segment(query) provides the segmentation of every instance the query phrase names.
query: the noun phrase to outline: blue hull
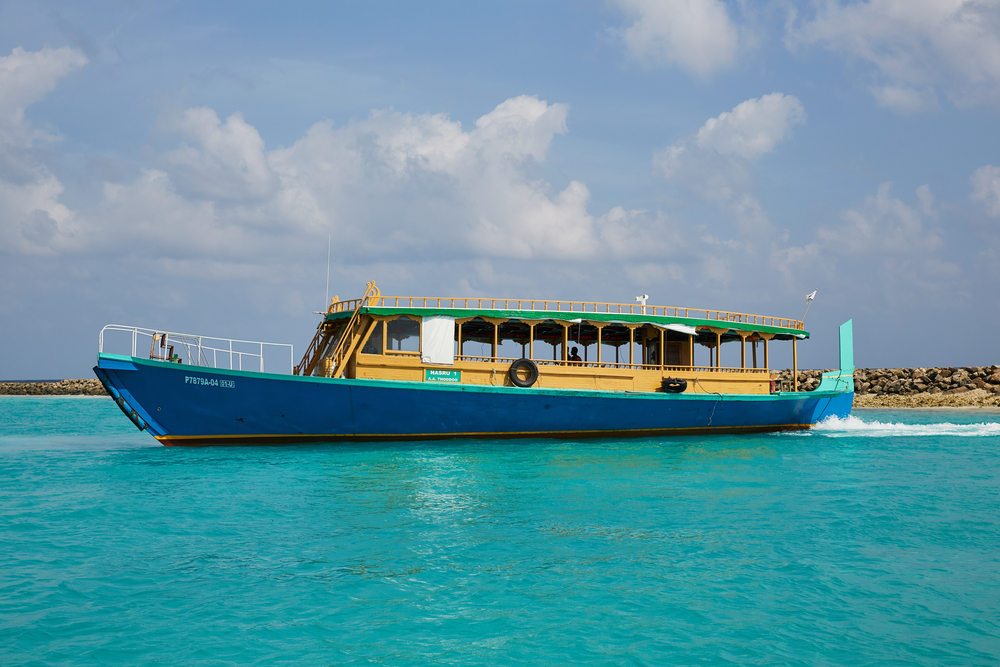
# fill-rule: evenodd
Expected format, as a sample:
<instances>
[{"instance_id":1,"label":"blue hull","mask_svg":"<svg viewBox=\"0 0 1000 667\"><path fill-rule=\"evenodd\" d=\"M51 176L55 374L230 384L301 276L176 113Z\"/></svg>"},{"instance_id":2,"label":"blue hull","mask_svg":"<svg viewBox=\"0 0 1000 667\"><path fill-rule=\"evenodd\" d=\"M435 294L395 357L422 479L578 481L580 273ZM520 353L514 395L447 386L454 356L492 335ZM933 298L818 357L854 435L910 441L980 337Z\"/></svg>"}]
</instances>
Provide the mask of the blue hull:
<instances>
[{"instance_id":1,"label":"blue hull","mask_svg":"<svg viewBox=\"0 0 1000 667\"><path fill-rule=\"evenodd\" d=\"M631 393L324 378L240 372L101 354L95 373L131 420L166 445L272 444L318 442L439 439L469 437L509 438L522 437L621 437L771 431L804 429L829 416L847 417L851 409L854 392L820 391L768 395Z\"/></svg>"}]
</instances>

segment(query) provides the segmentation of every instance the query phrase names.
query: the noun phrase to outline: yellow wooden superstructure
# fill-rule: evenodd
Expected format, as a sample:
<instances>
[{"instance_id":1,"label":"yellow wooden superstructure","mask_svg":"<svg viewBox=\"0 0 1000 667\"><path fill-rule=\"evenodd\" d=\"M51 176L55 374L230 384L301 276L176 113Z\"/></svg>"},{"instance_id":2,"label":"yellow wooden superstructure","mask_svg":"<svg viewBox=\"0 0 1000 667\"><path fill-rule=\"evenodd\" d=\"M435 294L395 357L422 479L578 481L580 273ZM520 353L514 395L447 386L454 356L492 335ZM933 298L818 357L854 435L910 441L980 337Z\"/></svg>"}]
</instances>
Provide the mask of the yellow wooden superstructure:
<instances>
[{"instance_id":1,"label":"yellow wooden superstructure","mask_svg":"<svg viewBox=\"0 0 1000 667\"><path fill-rule=\"evenodd\" d=\"M765 394L772 392L768 345L774 340L792 340L794 363L797 367L797 340L808 337L802 321L726 311L644 305L552 300L418 297L385 297L372 281L362 298L344 301L334 297L307 350L293 372L300 375L413 382L429 381L442 374L455 383L478 385L512 385L511 365L519 359L530 359L539 372L533 387L604 391L663 392L666 379L685 379L688 393ZM424 353L424 322L436 317L438 330L454 322L452 353L444 362L431 363ZM723 342L739 342L740 365L722 366L719 351ZM695 344L710 348L710 364L700 366L693 365ZM585 354L578 361L571 357L574 348ZM467 353L478 342L478 354ZM508 354L519 345L521 354ZM501 353L505 343L508 355Z\"/></svg>"}]
</instances>

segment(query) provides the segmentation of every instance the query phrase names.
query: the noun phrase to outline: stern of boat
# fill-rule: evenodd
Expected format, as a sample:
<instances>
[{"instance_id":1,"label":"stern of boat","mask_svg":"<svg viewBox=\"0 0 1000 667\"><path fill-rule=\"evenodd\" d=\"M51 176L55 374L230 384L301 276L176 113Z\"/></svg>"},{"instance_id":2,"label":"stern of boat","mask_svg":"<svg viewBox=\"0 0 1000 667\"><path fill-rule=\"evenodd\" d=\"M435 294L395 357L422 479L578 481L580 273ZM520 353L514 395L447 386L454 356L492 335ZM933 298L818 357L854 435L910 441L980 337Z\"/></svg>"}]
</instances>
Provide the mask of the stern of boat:
<instances>
[{"instance_id":1,"label":"stern of boat","mask_svg":"<svg viewBox=\"0 0 1000 667\"><path fill-rule=\"evenodd\" d=\"M853 405L854 391L853 320L849 320L839 327L840 359L840 369L822 374L820 385L814 391L819 392L825 391L834 392L841 394L831 399L830 405L823 416L836 416L842 418L849 416Z\"/></svg>"}]
</instances>

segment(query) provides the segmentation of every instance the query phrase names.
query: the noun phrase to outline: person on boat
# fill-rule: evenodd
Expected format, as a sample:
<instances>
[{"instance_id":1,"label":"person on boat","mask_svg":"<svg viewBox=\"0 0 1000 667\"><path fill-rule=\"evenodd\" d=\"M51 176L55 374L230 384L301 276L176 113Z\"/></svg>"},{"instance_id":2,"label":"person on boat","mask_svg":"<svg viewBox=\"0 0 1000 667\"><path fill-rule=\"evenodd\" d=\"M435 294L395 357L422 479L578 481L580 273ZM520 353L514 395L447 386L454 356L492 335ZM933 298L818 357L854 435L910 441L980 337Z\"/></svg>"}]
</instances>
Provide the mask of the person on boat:
<instances>
[{"instance_id":1,"label":"person on boat","mask_svg":"<svg viewBox=\"0 0 1000 667\"><path fill-rule=\"evenodd\" d=\"M578 347L572 347L571 352L569 357L569 361L577 362L581 362L582 360L578 354Z\"/></svg>"}]
</instances>

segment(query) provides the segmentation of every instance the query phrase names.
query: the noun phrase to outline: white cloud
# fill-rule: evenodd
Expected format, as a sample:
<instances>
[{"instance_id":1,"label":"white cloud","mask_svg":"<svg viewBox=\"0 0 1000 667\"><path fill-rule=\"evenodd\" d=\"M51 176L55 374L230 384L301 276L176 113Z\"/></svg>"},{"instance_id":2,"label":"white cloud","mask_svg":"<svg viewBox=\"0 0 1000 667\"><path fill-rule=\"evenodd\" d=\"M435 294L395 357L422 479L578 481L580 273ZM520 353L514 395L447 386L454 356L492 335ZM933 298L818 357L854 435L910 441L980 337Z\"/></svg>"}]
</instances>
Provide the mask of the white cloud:
<instances>
[{"instance_id":1,"label":"white cloud","mask_svg":"<svg viewBox=\"0 0 1000 667\"><path fill-rule=\"evenodd\" d=\"M793 125L804 123L806 118L805 110L797 97L776 93L744 101L728 112L724 112L715 118L709 119L697 133L696 142L700 148L712 149L721 154L736 154L749 160L771 152L776 144L784 140L786 134Z\"/></svg>"},{"instance_id":2,"label":"white cloud","mask_svg":"<svg viewBox=\"0 0 1000 667\"><path fill-rule=\"evenodd\" d=\"M34 133L23 115L27 107L43 98L45 94L54 89L59 79L87 63L86 57L80 52L69 47L57 49L45 48L36 52L27 52L21 47L15 47L9 56L0 57L0 144L27 146L35 138L50 138L46 135Z\"/></svg>"},{"instance_id":3,"label":"white cloud","mask_svg":"<svg viewBox=\"0 0 1000 667\"><path fill-rule=\"evenodd\" d=\"M554 135L567 133L566 120L568 109L564 104L549 105L534 97L524 95L509 99L476 121L475 141L477 145L502 155L506 155L519 159L530 157L539 162L544 160Z\"/></svg>"},{"instance_id":4,"label":"white cloud","mask_svg":"<svg viewBox=\"0 0 1000 667\"><path fill-rule=\"evenodd\" d=\"M940 88L958 105L1000 102L1000 4L992 0L870 0L863 2L845 2L826 0L821 2L811 20L797 23L794 15L788 24L786 42L791 49L803 44L817 44L869 64L874 68L876 79L886 79L890 84L876 86L873 90L880 104L906 111L936 107L934 88Z\"/></svg>"},{"instance_id":5,"label":"white cloud","mask_svg":"<svg viewBox=\"0 0 1000 667\"><path fill-rule=\"evenodd\" d=\"M803 106L795 96L773 93L761 97L744 101L729 111L707 120L694 136L668 146L654 156L654 164L666 178L677 182L703 199L716 203L734 220L741 231L758 239L771 230L770 220L754 194L752 160L770 152L788 136L791 127L805 122L806 116Z\"/></svg>"},{"instance_id":6,"label":"white cloud","mask_svg":"<svg viewBox=\"0 0 1000 667\"><path fill-rule=\"evenodd\" d=\"M292 146L267 151L258 132L237 113L222 123L212 109L189 109L170 125L180 136L184 144L158 158L163 169L149 169L131 184L107 184L99 206L79 212L89 233L79 238L75 248L138 248L168 258L216 257L227 261L290 257L332 233L335 247L355 261L445 258L452 260L487 258L578 260L613 255L638 256L654 252L655 243L635 241L658 225L643 213L616 208L600 218L588 212L590 192L584 183L572 180L560 191L528 175L529 164L543 162L556 135L566 132L567 107L524 95L504 101L467 130L444 114L410 114L387 110L374 111L367 119L336 127L328 120L316 124Z\"/></svg>"},{"instance_id":7,"label":"white cloud","mask_svg":"<svg viewBox=\"0 0 1000 667\"><path fill-rule=\"evenodd\" d=\"M974 171L970 180L973 187L972 199L983 202L991 216L1000 218L1000 166L986 165Z\"/></svg>"},{"instance_id":8,"label":"white cloud","mask_svg":"<svg viewBox=\"0 0 1000 667\"><path fill-rule=\"evenodd\" d=\"M875 195L867 197L862 207L845 211L842 215L843 224L836 228L820 228L817 233L827 250L855 257L870 255L882 257L890 255L923 255L940 249L943 244L942 231L934 229L924 230L924 223L928 213L934 213L931 209L933 197L928 186L921 186L916 192L922 211L912 208L900 200L889 195L891 183L884 183L879 186Z\"/></svg>"},{"instance_id":9,"label":"white cloud","mask_svg":"<svg viewBox=\"0 0 1000 667\"><path fill-rule=\"evenodd\" d=\"M904 113L915 113L939 108L938 98L932 87L919 90L903 86L883 86L881 87L873 87L871 91L880 106Z\"/></svg>"},{"instance_id":10,"label":"white cloud","mask_svg":"<svg viewBox=\"0 0 1000 667\"><path fill-rule=\"evenodd\" d=\"M467 132L444 114L413 115L390 111L374 112L369 119L336 130L328 123L317 124L293 147L268 153L268 161L280 180L275 215L306 226L331 225L342 237L377 252L435 248L486 256L535 257L578 257L594 253L593 217L586 211L590 193L584 184L575 181L553 196L547 183L529 180L524 171L525 161L543 161L555 135L565 132L566 107L525 96L510 99L476 121L476 128ZM367 220L364 229L352 223Z\"/></svg>"},{"instance_id":11,"label":"white cloud","mask_svg":"<svg viewBox=\"0 0 1000 667\"><path fill-rule=\"evenodd\" d=\"M129 252L129 248L153 248L152 256L172 258L210 255L219 258L248 255L251 249L244 227L226 224L212 201L191 201L178 193L167 173L147 168L131 185L105 183L102 201L94 208L80 213L88 233L74 249L79 252L100 252L104 250L114 254L145 254Z\"/></svg>"},{"instance_id":12,"label":"white cloud","mask_svg":"<svg viewBox=\"0 0 1000 667\"><path fill-rule=\"evenodd\" d=\"M637 58L665 65L677 65L701 77L705 77L733 63L739 46L739 32L730 17L725 4L719 0L617 0L617 4L636 19L633 25L618 32L631 53Z\"/></svg>"},{"instance_id":13,"label":"white cloud","mask_svg":"<svg viewBox=\"0 0 1000 667\"><path fill-rule=\"evenodd\" d=\"M920 186L916 189L916 194L920 203L923 214L928 217L936 217L936 213L934 209L935 197L931 191L929 185L925 184Z\"/></svg>"},{"instance_id":14,"label":"white cloud","mask_svg":"<svg viewBox=\"0 0 1000 667\"><path fill-rule=\"evenodd\" d=\"M33 143L39 140L55 140L55 136L34 130L25 117L25 109L54 88L59 79L87 62L82 53L68 47L28 52L17 46L9 56L0 57L0 250L30 254L51 254L71 241L76 234L73 212L58 201L64 187L44 165Z\"/></svg>"},{"instance_id":15,"label":"white cloud","mask_svg":"<svg viewBox=\"0 0 1000 667\"><path fill-rule=\"evenodd\" d=\"M958 264L947 259L944 232L933 224L937 214L933 207L934 196L926 184L915 191L918 206L911 206L890 194L891 183L884 183L859 206L842 211L840 225L818 227L813 241L803 246L780 249L775 254L775 264L782 267L788 276L808 274L838 284L844 292L856 294L861 301L890 305L895 308L934 307L955 308L966 295L962 269Z\"/></svg>"},{"instance_id":16,"label":"white cloud","mask_svg":"<svg viewBox=\"0 0 1000 667\"><path fill-rule=\"evenodd\" d=\"M233 113L223 125L212 108L187 109L173 127L183 136L196 142L196 147L185 144L164 156L163 160L176 182L188 191L200 195L230 199L265 196L270 192L274 178L267 164L263 141L255 128L245 122L241 113Z\"/></svg>"}]
</instances>

